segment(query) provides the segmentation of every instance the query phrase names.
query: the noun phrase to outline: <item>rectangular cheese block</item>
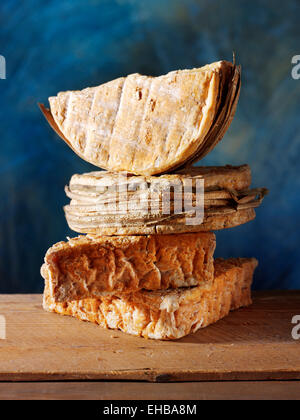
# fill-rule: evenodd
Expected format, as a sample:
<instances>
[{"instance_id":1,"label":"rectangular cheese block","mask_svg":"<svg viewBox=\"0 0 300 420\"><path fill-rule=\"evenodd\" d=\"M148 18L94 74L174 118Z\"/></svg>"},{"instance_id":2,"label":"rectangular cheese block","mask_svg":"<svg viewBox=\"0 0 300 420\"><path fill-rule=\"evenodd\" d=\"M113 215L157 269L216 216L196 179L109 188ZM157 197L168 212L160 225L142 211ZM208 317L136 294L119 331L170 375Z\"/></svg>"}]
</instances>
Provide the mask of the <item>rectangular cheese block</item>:
<instances>
[{"instance_id":1,"label":"rectangular cheese block","mask_svg":"<svg viewBox=\"0 0 300 420\"><path fill-rule=\"evenodd\" d=\"M80 236L54 245L47 251L41 271L42 276L48 279L51 295L56 302L64 302L88 298L97 298L109 293L126 293L135 292L141 289L152 290L194 286L203 283L212 283L214 274L213 254L215 249L215 235L210 232L201 232L173 235L156 235L101 237Z\"/></svg>"},{"instance_id":2,"label":"rectangular cheese block","mask_svg":"<svg viewBox=\"0 0 300 420\"><path fill-rule=\"evenodd\" d=\"M56 312L63 315L70 315L82 320L96 323L105 328L119 329L127 333L153 339L177 339L215 322L224 317L232 310L251 304L251 286L254 269L257 265L256 259L237 258L227 260L215 259L215 276L213 282L194 287L171 289L164 291L147 291L143 290L133 293L110 296L105 296L99 299L87 299L62 303L55 302L49 286L49 281L46 275L44 298L44 309L51 312Z\"/></svg>"}]
</instances>

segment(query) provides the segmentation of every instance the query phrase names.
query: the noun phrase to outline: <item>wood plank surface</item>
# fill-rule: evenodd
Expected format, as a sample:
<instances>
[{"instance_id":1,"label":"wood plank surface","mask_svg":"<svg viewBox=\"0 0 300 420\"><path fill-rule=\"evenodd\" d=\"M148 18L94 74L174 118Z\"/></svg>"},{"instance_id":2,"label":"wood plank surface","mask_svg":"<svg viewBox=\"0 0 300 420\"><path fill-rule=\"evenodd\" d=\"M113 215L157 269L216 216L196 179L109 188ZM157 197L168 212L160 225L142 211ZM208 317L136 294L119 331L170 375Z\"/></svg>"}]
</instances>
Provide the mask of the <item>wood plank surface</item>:
<instances>
[{"instance_id":1,"label":"wood plank surface","mask_svg":"<svg viewBox=\"0 0 300 420\"><path fill-rule=\"evenodd\" d=\"M0 381L110 380L129 380L159 382L182 381L253 380L289 380L300 379L300 340L294 340L290 334L294 326L291 322L293 315L300 315L300 291L288 292L261 292L255 294L253 305L231 313L228 317L215 324L177 341L157 341L131 336L118 331L104 330L96 325L79 321L75 319L45 312L41 306L41 295L0 295L0 316L5 317L6 323L6 339L0 339Z\"/></svg>"},{"instance_id":2,"label":"wood plank surface","mask_svg":"<svg viewBox=\"0 0 300 420\"><path fill-rule=\"evenodd\" d=\"M105 382L46 382L0 383L0 400L26 400L30 399L51 400L127 400L131 401L140 400L226 400L300 400L300 381L285 381L235 382L227 381L225 382L201 382L169 383Z\"/></svg>"}]
</instances>

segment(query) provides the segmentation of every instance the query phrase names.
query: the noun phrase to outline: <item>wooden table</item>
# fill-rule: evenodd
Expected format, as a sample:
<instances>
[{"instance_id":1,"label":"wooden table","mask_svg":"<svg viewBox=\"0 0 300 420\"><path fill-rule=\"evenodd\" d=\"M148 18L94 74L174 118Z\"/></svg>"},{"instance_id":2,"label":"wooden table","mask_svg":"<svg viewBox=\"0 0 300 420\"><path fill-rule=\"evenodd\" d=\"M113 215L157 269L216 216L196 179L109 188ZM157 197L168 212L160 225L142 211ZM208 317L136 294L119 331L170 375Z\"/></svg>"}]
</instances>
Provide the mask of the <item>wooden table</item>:
<instances>
[{"instance_id":1,"label":"wooden table","mask_svg":"<svg viewBox=\"0 0 300 420\"><path fill-rule=\"evenodd\" d=\"M206 399L271 398L275 399L300 398L300 340L292 339L292 317L300 314L300 291L280 292L255 292L253 306L233 312L226 318L215 324L177 341L155 341L131 336L118 331L104 330L96 325L43 311L41 305L41 295L0 295L0 322L6 320L6 339L0 339L0 399L28 398L123 399Z\"/></svg>"}]
</instances>

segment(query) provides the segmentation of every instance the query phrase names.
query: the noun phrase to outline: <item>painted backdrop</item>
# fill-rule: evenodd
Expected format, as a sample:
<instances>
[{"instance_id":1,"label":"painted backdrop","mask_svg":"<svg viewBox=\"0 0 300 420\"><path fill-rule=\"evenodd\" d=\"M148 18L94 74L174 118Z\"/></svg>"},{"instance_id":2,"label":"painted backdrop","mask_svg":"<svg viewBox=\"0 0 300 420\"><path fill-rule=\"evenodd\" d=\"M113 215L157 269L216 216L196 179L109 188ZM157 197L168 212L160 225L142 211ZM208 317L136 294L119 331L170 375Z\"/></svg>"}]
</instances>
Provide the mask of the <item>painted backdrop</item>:
<instances>
[{"instance_id":1,"label":"painted backdrop","mask_svg":"<svg viewBox=\"0 0 300 420\"><path fill-rule=\"evenodd\" d=\"M233 123L220 144L203 160L202 164L250 164L253 172L253 186L269 186L270 194L258 210L256 220L243 226L217 233L217 255L225 257L234 256L255 256L261 261L256 273L254 288L300 288L299 228L300 184L299 162L300 136L300 81L291 78L291 57L300 53L300 2L296 0L253 0L248 2L237 0L74 0L70 1L56 0L2 0L0 4L0 54L6 58L6 80L0 80L0 143L0 292L41 292L42 284L39 269L45 252L50 245L74 234L67 227L61 207L67 202L63 189L72 174L93 170L93 166L82 161L51 131L37 108L37 101L46 102L47 98L61 90L80 89L135 72L154 75L159 75L175 69L196 67L221 59L231 60L233 49L243 69L243 83L238 110Z\"/></svg>"}]
</instances>

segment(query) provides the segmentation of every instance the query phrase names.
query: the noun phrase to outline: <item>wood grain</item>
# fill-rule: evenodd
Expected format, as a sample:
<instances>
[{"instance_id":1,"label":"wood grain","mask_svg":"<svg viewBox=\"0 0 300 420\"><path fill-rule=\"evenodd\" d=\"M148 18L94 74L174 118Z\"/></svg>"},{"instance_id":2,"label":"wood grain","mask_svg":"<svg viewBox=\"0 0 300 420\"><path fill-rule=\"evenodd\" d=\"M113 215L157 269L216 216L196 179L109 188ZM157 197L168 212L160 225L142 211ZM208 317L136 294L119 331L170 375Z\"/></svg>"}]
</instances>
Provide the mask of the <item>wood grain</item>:
<instances>
[{"instance_id":1,"label":"wood grain","mask_svg":"<svg viewBox=\"0 0 300 420\"><path fill-rule=\"evenodd\" d=\"M300 340L292 340L291 331L294 325L290 322L293 316L300 313L300 291L256 293L253 306L233 312L226 318L215 324L177 341L171 342L156 341L135 337L116 331L103 330L95 325L78 321L74 319L44 312L41 306L41 295L0 295L0 315L6 316L7 338L0 341L0 381L109 380L132 380L158 382L183 381L249 380L292 379L300 379Z\"/></svg>"},{"instance_id":2,"label":"wood grain","mask_svg":"<svg viewBox=\"0 0 300 420\"><path fill-rule=\"evenodd\" d=\"M0 383L0 400L66 400L128 400L133 401L146 399L149 400L208 400L300 400L300 381L283 381L235 382L227 381L225 382L199 382L177 383L158 383L116 382L52 382Z\"/></svg>"}]
</instances>

